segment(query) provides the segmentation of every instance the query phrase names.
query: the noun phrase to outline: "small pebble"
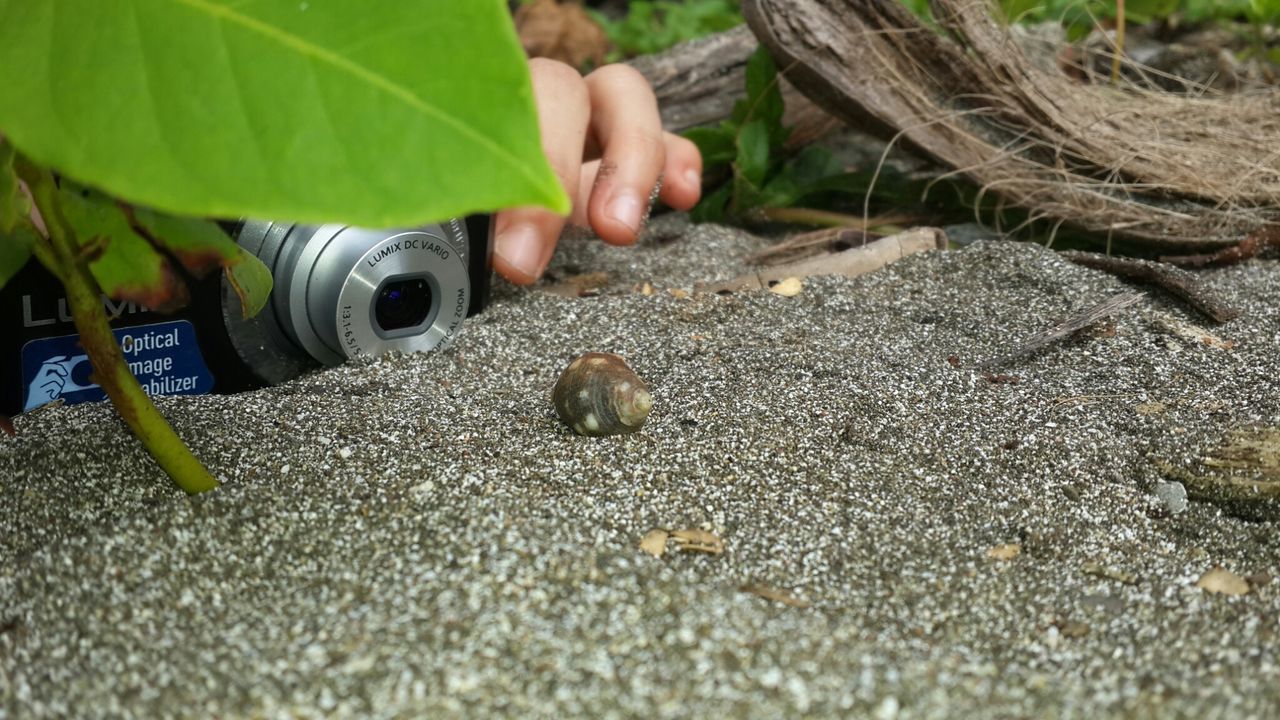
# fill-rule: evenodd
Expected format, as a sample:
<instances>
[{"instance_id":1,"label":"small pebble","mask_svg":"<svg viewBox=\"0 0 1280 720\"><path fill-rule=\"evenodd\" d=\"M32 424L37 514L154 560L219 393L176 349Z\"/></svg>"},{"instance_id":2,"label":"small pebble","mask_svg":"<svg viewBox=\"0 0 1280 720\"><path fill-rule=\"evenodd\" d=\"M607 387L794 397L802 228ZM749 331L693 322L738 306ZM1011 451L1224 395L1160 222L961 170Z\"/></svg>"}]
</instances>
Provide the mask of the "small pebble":
<instances>
[{"instance_id":1,"label":"small pebble","mask_svg":"<svg viewBox=\"0 0 1280 720\"><path fill-rule=\"evenodd\" d=\"M1188 503L1186 490L1181 482L1158 482L1153 492L1171 514L1179 514L1187 509Z\"/></svg>"}]
</instances>

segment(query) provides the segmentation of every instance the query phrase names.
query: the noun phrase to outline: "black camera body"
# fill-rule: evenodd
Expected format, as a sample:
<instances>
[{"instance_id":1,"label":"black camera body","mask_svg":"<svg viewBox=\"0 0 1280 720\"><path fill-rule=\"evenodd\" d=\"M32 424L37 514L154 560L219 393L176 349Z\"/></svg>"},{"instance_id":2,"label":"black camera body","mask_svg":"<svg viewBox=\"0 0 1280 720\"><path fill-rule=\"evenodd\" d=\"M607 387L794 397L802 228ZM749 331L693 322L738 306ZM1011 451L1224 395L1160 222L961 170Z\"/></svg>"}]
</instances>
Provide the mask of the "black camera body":
<instances>
[{"instance_id":1,"label":"black camera body","mask_svg":"<svg viewBox=\"0 0 1280 720\"><path fill-rule=\"evenodd\" d=\"M340 225L307 225L250 220L223 224L235 241L262 260L272 272L274 286L266 307L256 317L244 319L238 296L219 272L189 283L192 302L176 313L162 314L133 303L103 300L127 363L148 395L228 393L279 383L316 368L391 351L428 351L447 346L460 330L463 319L480 311L488 300L492 241L489 215L479 215L411 229L371 230ZM71 319L61 284L33 258L0 292L0 414L12 416L57 400L70 403L104 400L106 394L91 379L92 370Z\"/></svg>"}]
</instances>

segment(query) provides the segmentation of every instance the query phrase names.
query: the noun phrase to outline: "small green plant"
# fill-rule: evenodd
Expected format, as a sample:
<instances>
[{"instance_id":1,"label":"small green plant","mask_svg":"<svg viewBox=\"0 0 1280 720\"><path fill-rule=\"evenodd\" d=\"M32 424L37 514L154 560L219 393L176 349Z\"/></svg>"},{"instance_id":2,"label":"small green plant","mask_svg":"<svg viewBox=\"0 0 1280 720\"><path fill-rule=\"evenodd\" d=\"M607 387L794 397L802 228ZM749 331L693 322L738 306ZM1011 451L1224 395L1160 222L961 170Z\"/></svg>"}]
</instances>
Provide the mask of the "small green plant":
<instances>
[{"instance_id":1,"label":"small green plant","mask_svg":"<svg viewBox=\"0 0 1280 720\"><path fill-rule=\"evenodd\" d=\"M80 0L0 0L0 195L0 286L33 258L60 280L96 381L163 469L188 492L206 491L218 484L170 428L132 376L109 326L102 298L133 301L157 310L179 306L187 300L182 275L223 268L249 311L262 306L271 285L268 271L204 218L260 217L301 222L335 222L373 227L410 226L477 211L517 205L540 205L567 213L568 200L542 154L526 65L504 3L403 0L393 3L299 3L294 0L157 2ZM29 196L43 218L47 234L31 220Z\"/></svg>"},{"instance_id":2,"label":"small green plant","mask_svg":"<svg viewBox=\"0 0 1280 720\"><path fill-rule=\"evenodd\" d=\"M697 144L703 156L707 193L691 215L698 222L758 223L775 221L819 225L860 224L862 206L856 218L838 211L846 206L873 198L889 199L901 207L905 198L921 196L924 186L912 183L887 168L881 172L849 171L826 149L812 144L793 151L785 145L792 131L783 124L784 106L775 62L763 47L750 57L746 70L746 98L737 102L730 118L714 127L692 129L684 135Z\"/></svg>"},{"instance_id":3,"label":"small green plant","mask_svg":"<svg viewBox=\"0 0 1280 720\"><path fill-rule=\"evenodd\" d=\"M682 42L733 28L743 22L736 0L639 0L629 4L626 16L619 20L613 20L601 13L592 11L592 16L601 25L614 48L608 60L612 62L629 57L660 52Z\"/></svg>"}]
</instances>

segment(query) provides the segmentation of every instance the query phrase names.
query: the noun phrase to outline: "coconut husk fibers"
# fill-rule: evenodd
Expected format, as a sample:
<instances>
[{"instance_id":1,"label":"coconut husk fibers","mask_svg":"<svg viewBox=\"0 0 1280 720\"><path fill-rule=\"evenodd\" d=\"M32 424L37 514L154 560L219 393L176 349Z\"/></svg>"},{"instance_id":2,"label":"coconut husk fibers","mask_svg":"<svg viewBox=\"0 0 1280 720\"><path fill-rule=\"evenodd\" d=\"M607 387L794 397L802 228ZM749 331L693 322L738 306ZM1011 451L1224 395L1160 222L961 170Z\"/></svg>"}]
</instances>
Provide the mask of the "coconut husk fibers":
<instances>
[{"instance_id":1,"label":"coconut husk fibers","mask_svg":"<svg viewBox=\"0 0 1280 720\"><path fill-rule=\"evenodd\" d=\"M1215 95L1202 88L1180 94L1129 85L1084 83L1061 70L1053 52L1031 53L1010 29L995 21L985 0L935 0L931 7L942 32L926 26L896 0L745 0L743 12L760 41L770 49L789 80L829 113L915 148L968 177L1005 202L1029 209L1031 217L1160 245L1212 246L1238 242L1251 232L1280 223L1280 94L1273 89Z\"/></svg>"}]
</instances>

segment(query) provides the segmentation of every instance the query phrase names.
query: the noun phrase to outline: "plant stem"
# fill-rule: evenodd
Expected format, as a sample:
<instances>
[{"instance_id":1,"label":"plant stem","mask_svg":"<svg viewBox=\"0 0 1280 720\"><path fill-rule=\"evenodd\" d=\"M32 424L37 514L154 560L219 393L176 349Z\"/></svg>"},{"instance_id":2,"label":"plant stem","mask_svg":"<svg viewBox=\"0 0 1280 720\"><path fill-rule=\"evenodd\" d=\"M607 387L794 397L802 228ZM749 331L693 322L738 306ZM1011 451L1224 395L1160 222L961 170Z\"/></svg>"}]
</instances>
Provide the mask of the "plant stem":
<instances>
[{"instance_id":1,"label":"plant stem","mask_svg":"<svg viewBox=\"0 0 1280 720\"><path fill-rule=\"evenodd\" d=\"M1124 53L1126 24L1125 0L1116 0L1116 38L1115 49L1112 63L1110 83L1115 86L1119 81L1122 59Z\"/></svg>"},{"instance_id":2,"label":"plant stem","mask_svg":"<svg viewBox=\"0 0 1280 720\"><path fill-rule=\"evenodd\" d=\"M895 225L910 219L903 216L873 217L866 218L862 216L808 208L786 207L764 207L751 210L752 220L817 226L822 227L848 227L866 230L870 228L885 225Z\"/></svg>"},{"instance_id":3,"label":"plant stem","mask_svg":"<svg viewBox=\"0 0 1280 720\"><path fill-rule=\"evenodd\" d=\"M36 183L28 182L49 231L49 246L36 253L37 259L62 280L73 320L94 370L93 380L102 387L121 417L159 465L184 491L194 494L214 489L219 484L179 437L143 390L130 370L110 326L103 303L101 291L78 247L61 218L52 179L47 177Z\"/></svg>"}]
</instances>

